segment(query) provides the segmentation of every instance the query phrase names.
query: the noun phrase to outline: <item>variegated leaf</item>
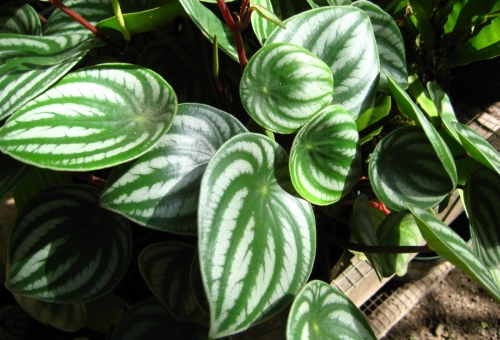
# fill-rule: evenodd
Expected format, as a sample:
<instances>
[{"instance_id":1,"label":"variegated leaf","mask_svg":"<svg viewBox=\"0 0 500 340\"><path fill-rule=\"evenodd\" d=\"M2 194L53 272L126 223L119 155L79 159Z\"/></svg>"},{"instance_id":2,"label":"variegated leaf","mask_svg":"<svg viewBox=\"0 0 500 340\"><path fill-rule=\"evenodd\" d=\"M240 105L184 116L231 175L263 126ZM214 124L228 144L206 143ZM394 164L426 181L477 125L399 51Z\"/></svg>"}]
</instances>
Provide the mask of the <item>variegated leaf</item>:
<instances>
[{"instance_id":1,"label":"variegated leaf","mask_svg":"<svg viewBox=\"0 0 500 340\"><path fill-rule=\"evenodd\" d=\"M287 324L287 340L294 340L349 339L356 339L363 340L376 339L375 335L369 324L360 310L342 293L326 283L319 281L311 281L299 292L292 305Z\"/></svg>"},{"instance_id":2,"label":"variegated leaf","mask_svg":"<svg viewBox=\"0 0 500 340\"><path fill-rule=\"evenodd\" d=\"M49 37L9 34L0 34L0 60L6 61L0 67L0 120L10 116L23 105L44 91L72 68L97 42L97 38L88 32L84 34L64 35Z\"/></svg>"},{"instance_id":3,"label":"variegated leaf","mask_svg":"<svg viewBox=\"0 0 500 340\"><path fill-rule=\"evenodd\" d=\"M26 105L7 121L0 131L0 150L27 163L58 170L83 171L108 167L122 163L138 157L150 149L170 127L177 108L177 98L168 83L153 71L133 65L123 64L104 64L71 73L42 95Z\"/></svg>"},{"instance_id":4,"label":"variegated leaf","mask_svg":"<svg viewBox=\"0 0 500 340\"><path fill-rule=\"evenodd\" d=\"M463 147L470 155L472 157L477 161L500 174L500 153L487 141L480 135L477 132L466 126L457 122L450 122L450 123L458 134Z\"/></svg>"},{"instance_id":5,"label":"variegated leaf","mask_svg":"<svg viewBox=\"0 0 500 340\"><path fill-rule=\"evenodd\" d=\"M122 165L114 169L108 181L100 200L101 206L123 215L140 224L154 229L182 234L196 234L196 212L198 203L199 187L206 166L211 157L222 144L234 135L247 131L241 123L228 114L212 107L200 104L181 104L170 131L161 138L154 148L133 162Z\"/></svg>"},{"instance_id":6,"label":"variegated leaf","mask_svg":"<svg viewBox=\"0 0 500 340\"><path fill-rule=\"evenodd\" d=\"M405 52L403 40L400 30L393 18L378 6L372 2L361 0L353 3L352 5L364 11L369 16L373 29L378 49L378 53L380 60L380 65L381 73L380 75L379 90L389 94L391 93L389 87L387 79L387 73L403 88L408 88L408 75L406 69Z\"/></svg>"},{"instance_id":7,"label":"variegated leaf","mask_svg":"<svg viewBox=\"0 0 500 340\"><path fill-rule=\"evenodd\" d=\"M481 165L476 165L471 172L468 180L464 189L464 199L467 210L471 228L473 232L471 236L474 243L474 250L485 266L489 269L500 269L500 175L486 167Z\"/></svg>"},{"instance_id":8,"label":"variegated leaf","mask_svg":"<svg viewBox=\"0 0 500 340\"><path fill-rule=\"evenodd\" d=\"M131 235L127 219L101 209L96 205L100 191L94 187L78 185L53 187L39 193L29 202L21 212L10 236L8 256L9 263L6 287L13 292L29 297L51 302L70 303L88 301L103 295L111 290L118 284L125 273L131 258Z\"/></svg>"},{"instance_id":9,"label":"variegated leaf","mask_svg":"<svg viewBox=\"0 0 500 340\"><path fill-rule=\"evenodd\" d=\"M430 248L475 280L480 285L497 301L500 302L500 288L496 283L491 273L477 257L477 256L460 236L449 227L429 212L408 204L407 207L414 215L419 228L424 238L427 242Z\"/></svg>"},{"instance_id":10,"label":"variegated leaf","mask_svg":"<svg viewBox=\"0 0 500 340\"><path fill-rule=\"evenodd\" d=\"M266 137L251 133L236 135L223 145L212 158L207 167L201 186L198 215L199 253L202 276L210 307L211 326L209 336L215 338L239 332L276 314L288 305L310 275L315 252L316 239L314 217L311 207L308 203L289 194L284 188L289 187L288 158L285 152L278 144Z\"/></svg>"},{"instance_id":11,"label":"variegated leaf","mask_svg":"<svg viewBox=\"0 0 500 340\"><path fill-rule=\"evenodd\" d=\"M276 25L256 13L253 13L251 18L252 28L256 36L261 44L264 44L267 38L276 27ZM272 1L270 0L250 0L250 5L259 5L269 10L269 11L273 12Z\"/></svg>"},{"instance_id":12,"label":"variegated leaf","mask_svg":"<svg viewBox=\"0 0 500 340\"><path fill-rule=\"evenodd\" d=\"M24 163L18 161L7 155L0 153L0 164L3 164L0 168L0 200L2 200L11 192L30 170L30 166Z\"/></svg>"},{"instance_id":13,"label":"variegated leaf","mask_svg":"<svg viewBox=\"0 0 500 340\"><path fill-rule=\"evenodd\" d=\"M409 126L396 129L383 138L375 149L370 159L369 170L371 184L377 196L391 209L398 211L407 210L405 203L411 203L423 209L427 209L436 205L442 200L453 190L454 186L429 140L421 127Z\"/></svg>"},{"instance_id":14,"label":"variegated leaf","mask_svg":"<svg viewBox=\"0 0 500 340\"><path fill-rule=\"evenodd\" d=\"M294 140L290 154L290 171L292 182L297 192L310 202L319 205L327 205L339 201L354 185L358 181L361 170L357 128L356 124L348 112L337 106L328 106L310 120L299 132Z\"/></svg>"},{"instance_id":15,"label":"variegated leaf","mask_svg":"<svg viewBox=\"0 0 500 340\"><path fill-rule=\"evenodd\" d=\"M139 256L139 268L144 279L153 293L167 308L171 312L173 317L180 321L193 321L208 320L209 316L198 305L195 295L191 286L191 282L190 278L191 274L190 269L193 258L196 254L196 247L185 243L170 241L164 242L151 244L142 251Z\"/></svg>"},{"instance_id":16,"label":"variegated leaf","mask_svg":"<svg viewBox=\"0 0 500 340\"><path fill-rule=\"evenodd\" d=\"M29 4L13 3L9 3L0 7L0 33L13 33L38 36L42 34L42 27L37 13Z\"/></svg>"},{"instance_id":17,"label":"variegated leaf","mask_svg":"<svg viewBox=\"0 0 500 340\"><path fill-rule=\"evenodd\" d=\"M335 84L332 104L339 105L349 112L355 119L369 107L373 101L378 84L380 68L376 42L369 17L360 9L350 6L340 6L319 8L299 14L285 21L286 30L276 29L269 37L266 43L285 42L302 46L320 58L331 68Z\"/></svg>"},{"instance_id":18,"label":"variegated leaf","mask_svg":"<svg viewBox=\"0 0 500 340\"><path fill-rule=\"evenodd\" d=\"M331 102L333 87L333 80L331 71L325 63L302 47L284 43L278 43L265 46L256 53L249 62L243 74L240 86L240 94L243 105L251 117L265 129L281 133L292 133L309 121L310 118Z\"/></svg>"}]
</instances>

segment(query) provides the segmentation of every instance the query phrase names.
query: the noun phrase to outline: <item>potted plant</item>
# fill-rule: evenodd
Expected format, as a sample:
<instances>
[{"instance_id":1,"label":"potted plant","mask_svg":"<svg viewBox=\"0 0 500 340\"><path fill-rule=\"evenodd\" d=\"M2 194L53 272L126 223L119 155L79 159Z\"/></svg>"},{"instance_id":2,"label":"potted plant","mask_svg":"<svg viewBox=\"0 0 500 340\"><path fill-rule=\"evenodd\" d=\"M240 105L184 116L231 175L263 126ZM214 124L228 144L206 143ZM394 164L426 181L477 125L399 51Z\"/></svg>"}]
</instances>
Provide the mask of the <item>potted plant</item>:
<instances>
[{"instance_id":1,"label":"potted plant","mask_svg":"<svg viewBox=\"0 0 500 340\"><path fill-rule=\"evenodd\" d=\"M397 24L383 9L367 1L297 2L296 6L260 1L202 3L197 0L161 1L66 1L49 0L58 10L15 3L2 7L0 56L2 73L0 147L3 167L2 196L11 191L21 212L9 238L6 287L29 315L60 330L74 331L86 326L104 333L113 332L111 339L152 338L244 337L241 333L282 313L288 320L275 323L291 339L312 339L344 333L363 338L375 338L364 317L344 295L310 274L321 253L315 248L318 239L365 253L380 277L404 273L409 253L431 248L471 276L499 302L497 214L493 208L499 201L500 156L485 140L457 122L446 93L433 82L427 86L437 115L429 119L403 90L408 86L404 46ZM457 188L462 190L473 231L474 251L429 209L446 205L446 198ZM372 149L368 142L400 111L415 123L385 135ZM329 229L338 219L351 229L357 244L333 237ZM3 319L20 314L10 306ZM391 107L392 98L399 108Z\"/></svg>"}]
</instances>

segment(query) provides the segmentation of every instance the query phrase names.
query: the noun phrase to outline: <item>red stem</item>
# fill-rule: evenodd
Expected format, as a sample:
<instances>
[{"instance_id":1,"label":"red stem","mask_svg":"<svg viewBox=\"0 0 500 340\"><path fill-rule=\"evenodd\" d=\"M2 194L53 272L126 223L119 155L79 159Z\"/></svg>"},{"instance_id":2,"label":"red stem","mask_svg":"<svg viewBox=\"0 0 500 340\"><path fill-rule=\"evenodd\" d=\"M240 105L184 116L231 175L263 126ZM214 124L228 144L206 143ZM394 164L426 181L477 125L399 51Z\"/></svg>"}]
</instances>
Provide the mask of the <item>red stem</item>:
<instances>
[{"instance_id":1,"label":"red stem","mask_svg":"<svg viewBox=\"0 0 500 340\"><path fill-rule=\"evenodd\" d=\"M45 25L47 23L47 19L45 18L41 15L37 13L40 21L42 25Z\"/></svg>"},{"instance_id":2,"label":"red stem","mask_svg":"<svg viewBox=\"0 0 500 340\"><path fill-rule=\"evenodd\" d=\"M241 5L240 12L240 19L245 18L246 11L249 5L250 0L243 0ZM250 17L248 14L248 18Z\"/></svg>"},{"instance_id":3,"label":"red stem","mask_svg":"<svg viewBox=\"0 0 500 340\"><path fill-rule=\"evenodd\" d=\"M104 188L107 182L107 181L100 178L87 173L74 172L70 172L71 175L73 176L81 179L97 186Z\"/></svg>"}]
</instances>

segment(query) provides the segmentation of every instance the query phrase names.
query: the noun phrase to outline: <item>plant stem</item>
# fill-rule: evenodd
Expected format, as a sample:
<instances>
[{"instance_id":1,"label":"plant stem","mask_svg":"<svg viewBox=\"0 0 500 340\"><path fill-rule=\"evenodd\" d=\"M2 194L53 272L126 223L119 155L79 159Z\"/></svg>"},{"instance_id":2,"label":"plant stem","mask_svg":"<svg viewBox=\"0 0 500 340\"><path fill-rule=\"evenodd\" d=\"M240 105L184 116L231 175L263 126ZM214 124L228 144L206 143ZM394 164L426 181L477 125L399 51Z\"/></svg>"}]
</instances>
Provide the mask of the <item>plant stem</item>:
<instances>
[{"instance_id":1,"label":"plant stem","mask_svg":"<svg viewBox=\"0 0 500 340\"><path fill-rule=\"evenodd\" d=\"M328 235L328 241L334 245L343 248L355 251L371 254L390 254L411 253L432 252L428 245L420 246L374 246L362 245L346 241L342 239L336 237L332 235Z\"/></svg>"},{"instance_id":2,"label":"plant stem","mask_svg":"<svg viewBox=\"0 0 500 340\"><path fill-rule=\"evenodd\" d=\"M41 15L42 14L37 13L40 21L42 25L45 25L47 23L47 19Z\"/></svg>"},{"instance_id":3,"label":"plant stem","mask_svg":"<svg viewBox=\"0 0 500 340\"><path fill-rule=\"evenodd\" d=\"M107 182L107 181L100 178L87 173L75 172L70 172L70 175L74 176L99 187L104 188Z\"/></svg>"}]
</instances>

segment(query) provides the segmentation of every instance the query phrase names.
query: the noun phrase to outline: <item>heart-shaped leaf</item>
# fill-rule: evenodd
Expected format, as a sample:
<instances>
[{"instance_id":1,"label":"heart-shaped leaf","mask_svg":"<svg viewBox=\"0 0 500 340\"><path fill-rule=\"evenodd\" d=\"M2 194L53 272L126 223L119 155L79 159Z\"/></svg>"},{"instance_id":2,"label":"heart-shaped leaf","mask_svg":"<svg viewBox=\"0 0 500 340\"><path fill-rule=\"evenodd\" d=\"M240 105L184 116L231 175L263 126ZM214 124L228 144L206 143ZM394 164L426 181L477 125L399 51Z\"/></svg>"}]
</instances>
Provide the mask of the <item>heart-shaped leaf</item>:
<instances>
[{"instance_id":1,"label":"heart-shaped leaf","mask_svg":"<svg viewBox=\"0 0 500 340\"><path fill-rule=\"evenodd\" d=\"M240 95L245 109L253 119L267 130L282 133L292 133L306 123L314 115L331 102L333 87L333 80L331 71L325 63L302 47L284 43L278 43L265 46L256 53L249 62L243 74L240 86Z\"/></svg>"},{"instance_id":2,"label":"heart-shaped leaf","mask_svg":"<svg viewBox=\"0 0 500 340\"><path fill-rule=\"evenodd\" d=\"M451 192L454 186L430 142L421 127L409 126L399 128L388 134L376 147L370 159L369 170L371 184L376 194L388 208L398 211L407 210L405 203L410 203L425 209L435 206Z\"/></svg>"},{"instance_id":3,"label":"heart-shaped leaf","mask_svg":"<svg viewBox=\"0 0 500 340\"><path fill-rule=\"evenodd\" d=\"M122 64L106 64L83 69L66 76L53 87L18 111L0 130L0 150L27 163L58 170L70 170L81 171L108 167L134 159L149 150L170 127L177 108L177 100L175 94L167 82L154 72L134 65Z\"/></svg>"},{"instance_id":4,"label":"heart-shaped leaf","mask_svg":"<svg viewBox=\"0 0 500 340\"><path fill-rule=\"evenodd\" d=\"M459 235L429 212L408 204L408 208L414 215L419 228L424 238L427 242L430 248L475 280L480 285L497 301L500 302L500 290L493 278L490 272L478 258L476 254L472 251L463 239Z\"/></svg>"},{"instance_id":5,"label":"heart-shaped leaf","mask_svg":"<svg viewBox=\"0 0 500 340\"><path fill-rule=\"evenodd\" d=\"M500 205L500 175L486 167L480 165L476 165L471 172L468 180L464 189L464 199L470 222L470 226L473 231L471 235L474 242L474 250L485 266L489 269L500 269L500 212L498 208Z\"/></svg>"},{"instance_id":6,"label":"heart-shaped leaf","mask_svg":"<svg viewBox=\"0 0 500 340\"><path fill-rule=\"evenodd\" d=\"M80 185L53 187L41 192L32 199L20 213L9 240L9 263L6 286L11 291L25 296L51 302L69 303L88 301L103 295L111 290L119 283L127 268L131 257L131 235L127 220L113 213L101 209L96 205L100 191L93 187Z\"/></svg>"},{"instance_id":7,"label":"heart-shaped leaf","mask_svg":"<svg viewBox=\"0 0 500 340\"><path fill-rule=\"evenodd\" d=\"M0 6L0 33L14 33L18 34L39 36L42 32L42 27L37 13L29 4L13 3Z\"/></svg>"},{"instance_id":8,"label":"heart-shaped leaf","mask_svg":"<svg viewBox=\"0 0 500 340\"><path fill-rule=\"evenodd\" d=\"M362 313L345 295L328 284L321 281L311 281L299 292L292 305L288 319L287 328L287 340L302 340L306 339L310 340L331 339L376 339L372 329Z\"/></svg>"},{"instance_id":9,"label":"heart-shaped leaf","mask_svg":"<svg viewBox=\"0 0 500 340\"><path fill-rule=\"evenodd\" d=\"M0 67L0 121L9 116L30 100L44 91L72 68L97 42L97 38L91 34L60 35L56 37L47 37L12 34L0 34L0 60L6 61Z\"/></svg>"},{"instance_id":10,"label":"heart-shaped leaf","mask_svg":"<svg viewBox=\"0 0 500 340\"><path fill-rule=\"evenodd\" d=\"M221 145L234 135L248 131L235 118L226 113L209 106L198 104L181 104L170 131L161 138L154 148L133 162L122 165L113 170L100 200L101 206L123 215L140 224L154 229L182 234L196 234L196 212L198 204L199 186L208 161Z\"/></svg>"},{"instance_id":11,"label":"heart-shaped leaf","mask_svg":"<svg viewBox=\"0 0 500 340\"><path fill-rule=\"evenodd\" d=\"M202 276L210 307L211 326L209 336L215 338L239 332L274 315L287 306L309 277L315 252L316 239L314 217L310 204L289 194L283 187L289 187L288 158L285 152L278 144L266 137L251 133L236 135L223 145L211 159L202 180L198 212L199 253ZM253 276L252 280L244 279Z\"/></svg>"},{"instance_id":12,"label":"heart-shaped leaf","mask_svg":"<svg viewBox=\"0 0 500 340\"><path fill-rule=\"evenodd\" d=\"M193 321L208 320L208 315L199 307L191 285L190 275L191 276L190 268L193 258L196 254L196 248L191 245L185 243L170 241L152 244L144 249L139 256L139 266L142 276L155 296L163 303L172 314L172 316L180 321Z\"/></svg>"},{"instance_id":13,"label":"heart-shaped leaf","mask_svg":"<svg viewBox=\"0 0 500 340\"><path fill-rule=\"evenodd\" d=\"M327 205L338 201L351 189L357 181L361 170L360 157L360 151L358 145L358 136L356 124L348 112L337 106L328 106L310 120L299 132L294 140L290 154L290 171L292 182L297 192L310 202L319 205Z\"/></svg>"},{"instance_id":14,"label":"heart-shaped leaf","mask_svg":"<svg viewBox=\"0 0 500 340\"><path fill-rule=\"evenodd\" d=\"M327 7L310 10L295 16L285 21L286 30L276 29L269 37L266 43L285 42L301 46L313 53L326 63L332 71L335 84L332 103L341 106L351 114L355 119L369 107L373 101L378 84L380 68L376 42L369 17L360 9L350 6L340 6L338 7Z\"/></svg>"}]
</instances>

